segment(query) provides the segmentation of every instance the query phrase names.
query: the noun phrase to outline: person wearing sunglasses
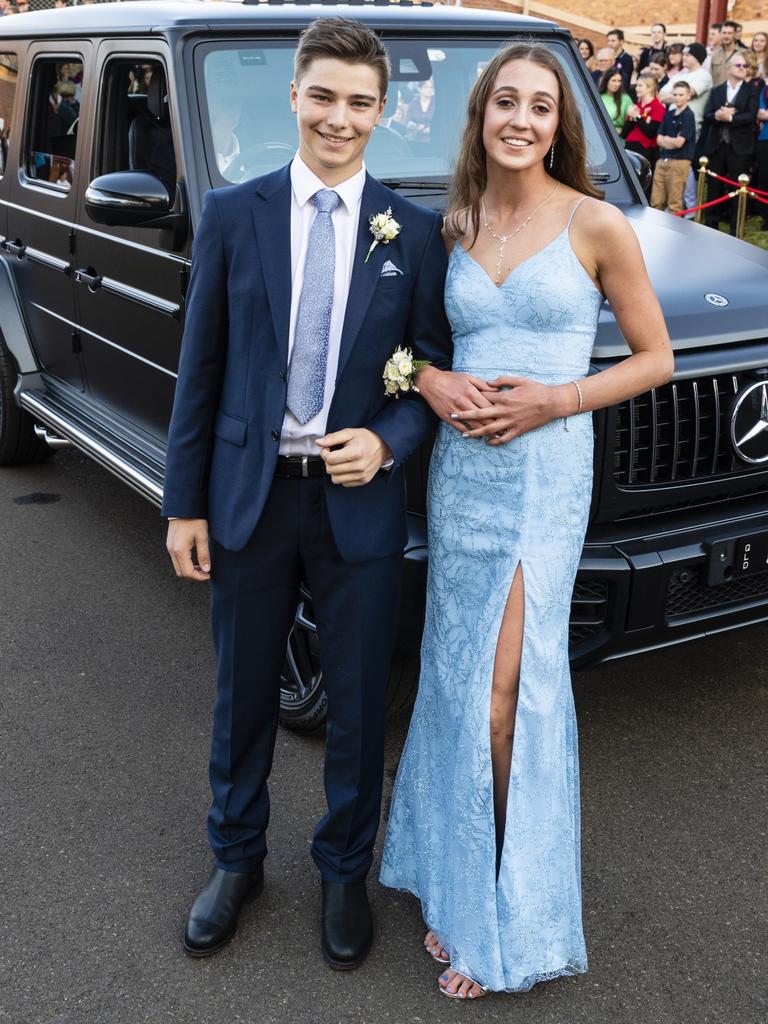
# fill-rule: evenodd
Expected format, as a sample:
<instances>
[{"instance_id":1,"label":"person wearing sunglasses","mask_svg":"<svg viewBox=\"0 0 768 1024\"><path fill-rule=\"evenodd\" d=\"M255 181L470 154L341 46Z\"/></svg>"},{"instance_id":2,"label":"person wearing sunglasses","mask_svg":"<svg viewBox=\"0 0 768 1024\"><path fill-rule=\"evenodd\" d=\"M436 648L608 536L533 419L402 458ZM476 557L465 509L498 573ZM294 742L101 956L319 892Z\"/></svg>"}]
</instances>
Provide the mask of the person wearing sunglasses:
<instances>
[{"instance_id":1,"label":"person wearing sunglasses","mask_svg":"<svg viewBox=\"0 0 768 1024\"><path fill-rule=\"evenodd\" d=\"M741 173L747 173L754 153L758 98L757 93L746 82L748 66L742 52L738 50L731 56L726 65L727 75L726 81L711 90L703 116L701 152L708 157L710 170L735 182ZM733 199L706 210L706 224L716 228L721 220L729 219L731 234L735 233L735 225L737 204ZM730 191L732 187L710 177L708 199L715 199Z\"/></svg>"}]
</instances>

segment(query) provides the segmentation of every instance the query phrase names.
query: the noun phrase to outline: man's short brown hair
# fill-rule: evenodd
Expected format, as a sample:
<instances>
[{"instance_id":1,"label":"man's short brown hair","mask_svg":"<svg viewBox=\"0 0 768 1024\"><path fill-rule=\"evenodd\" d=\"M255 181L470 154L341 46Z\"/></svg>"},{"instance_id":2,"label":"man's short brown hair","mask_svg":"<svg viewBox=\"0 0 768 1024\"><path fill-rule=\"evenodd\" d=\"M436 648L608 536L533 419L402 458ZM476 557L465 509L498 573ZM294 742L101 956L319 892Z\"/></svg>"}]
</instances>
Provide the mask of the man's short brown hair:
<instances>
[{"instance_id":1,"label":"man's short brown hair","mask_svg":"<svg viewBox=\"0 0 768 1024\"><path fill-rule=\"evenodd\" d=\"M386 51L378 36L368 28L359 22L349 19L334 17L317 19L301 34L294 61L294 80L298 83L313 60L324 58L332 58L352 64L364 64L372 68L379 78L381 99L386 95L390 76L390 62Z\"/></svg>"}]
</instances>

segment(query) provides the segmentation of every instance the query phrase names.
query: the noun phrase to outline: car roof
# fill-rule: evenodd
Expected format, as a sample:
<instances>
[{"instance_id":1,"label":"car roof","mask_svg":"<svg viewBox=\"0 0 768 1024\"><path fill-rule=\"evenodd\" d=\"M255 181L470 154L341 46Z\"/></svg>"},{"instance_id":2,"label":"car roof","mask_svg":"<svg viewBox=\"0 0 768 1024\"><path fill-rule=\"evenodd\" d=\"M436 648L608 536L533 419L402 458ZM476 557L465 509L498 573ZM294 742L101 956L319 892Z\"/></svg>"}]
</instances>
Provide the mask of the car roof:
<instances>
[{"instance_id":1,"label":"car roof","mask_svg":"<svg viewBox=\"0 0 768 1024\"><path fill-rule=\"evenodd\" d=\"M171 32L209 29L215 31L245 29L265 25L294 29L317 17L339 16L352 18L379 28L463 31L471 28L514 33L536 33L558 31L556 23L516 14L457 7L372 2L334 5L322 3L250 3L203 0L137 0L131 2L84 4L72 7L31 12L0 19L0 38L92 36Z\"/></svg>"}]
</instances>

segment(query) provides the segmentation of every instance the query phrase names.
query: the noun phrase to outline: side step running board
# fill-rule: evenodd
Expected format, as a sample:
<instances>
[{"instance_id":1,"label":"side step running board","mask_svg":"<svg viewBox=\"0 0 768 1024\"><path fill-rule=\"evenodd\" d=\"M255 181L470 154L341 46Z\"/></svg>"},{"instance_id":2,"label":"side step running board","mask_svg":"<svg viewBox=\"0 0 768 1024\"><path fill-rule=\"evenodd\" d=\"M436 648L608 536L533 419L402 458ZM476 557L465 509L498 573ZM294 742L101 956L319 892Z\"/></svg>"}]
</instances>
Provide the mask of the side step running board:
<instances>
[{"instance_id":1,"label":"side step running board","mask_svg":"<svg viewBox=\"0 0 768 1024\"><path fill-rule=\"evenodd\" d=\"M67 438L60 437L50 432L47 428L35 423L33 428L36 436L43 441L51 450L56 450L72 446L72 442Z\"/></svg>"},{"instance_id":2,"label":"side step running board","mask_svg":"<svg viewBox=\"0 0 768 1024\"><path fill-rule=\"evenodd\" d=\"M147 466L142 466L139 459L133 458L129 445L121 446L118 439L111 438L112 444L106 445L85 428L88 421L83 416L83 422L79 424L77 412L68 408L61 402L39 390L21 390L18 394L18 401L32 416L54 432L59 440L66 440L103 466L155 505L162 505L162 487L160 466L156 473L147 472Z\"/></svg>"}]
</instances>

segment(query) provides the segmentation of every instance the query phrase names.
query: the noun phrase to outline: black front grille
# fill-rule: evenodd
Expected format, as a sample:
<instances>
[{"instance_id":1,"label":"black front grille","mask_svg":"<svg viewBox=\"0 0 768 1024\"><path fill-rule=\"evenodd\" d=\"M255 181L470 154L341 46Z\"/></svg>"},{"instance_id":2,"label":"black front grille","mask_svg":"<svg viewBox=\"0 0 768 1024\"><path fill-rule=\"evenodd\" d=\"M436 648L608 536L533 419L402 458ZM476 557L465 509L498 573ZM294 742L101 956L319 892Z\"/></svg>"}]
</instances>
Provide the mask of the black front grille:
<instances>
[{"instance_id":1,"label":"black front grille","mask_svg":"<svg viewBox=\"0 0 768 1024\"><path fill-rule=\"evenodd\" d=\"M617 409L613 456L613 478L622 487L641 486L717 478L766 468L749 466L736 457L730 444L730 409L734 395L748 379L745 374L726 374L675 381L620 404Z\"/></svg>"},{"instance_id":2,"label":"black front grille","mask_svg":"<svg viewBox=\"0 0 768 1024\"><path fill-rule=\"evenodd\" d=\"M569 642L571 647L582 642L598 633L606 625L607 609L607 586L605 582L597 580L589 580L584 582L577 580L572 597L569 633Z\"/></svg>"},{"instance_id":3,"label":"black front grille","mask_svg":"<svg viewBox=\"0 0 768 1024\"><path fill-rule=\"evenodd\" d=\"M671 578L667 593L665 613L668 618L682 617L712 609L717 609L761 599L768 599L768 573L742 577L717 586L708 586L703 571L704 570L688 570L683 575L676 574Z\"/></svg>"}]
</instances>

